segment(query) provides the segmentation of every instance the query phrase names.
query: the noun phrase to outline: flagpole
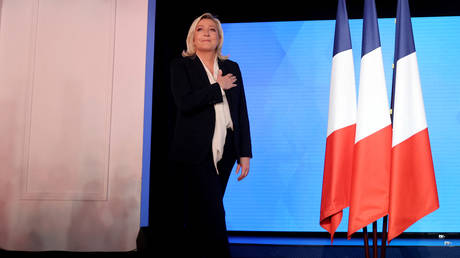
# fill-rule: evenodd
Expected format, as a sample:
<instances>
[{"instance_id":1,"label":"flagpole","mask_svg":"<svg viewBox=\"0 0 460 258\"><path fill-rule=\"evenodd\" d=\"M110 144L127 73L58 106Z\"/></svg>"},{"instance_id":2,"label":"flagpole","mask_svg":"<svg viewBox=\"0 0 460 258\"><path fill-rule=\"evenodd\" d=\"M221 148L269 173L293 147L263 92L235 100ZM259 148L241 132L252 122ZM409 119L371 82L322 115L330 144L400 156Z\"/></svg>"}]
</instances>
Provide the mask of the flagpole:
<instances>
[{"instance_id":1,"label":"flagpole","mask_svg":"<svg viewBox=\"0 0 460 258\"><path fill-rule=\"evenodd\" d=\"M388 215L387 215L383 218L382 235L381 258L385 258L386 252L386 245L387 231L387 227Z\"/></svg>"},{"instance_id":2,"label":"flagpole","mask_svg":"<svg viewBox=\"0 0 460 258\"><path fill-rule=\"evenodd\" d=\"M378 257L378 251L377 234L377 221L374 221L373 224L373 257L376 258Z\"/></svg>"},{"instance_id":3,"label":"flagpole","mask_svg":"<svg viewBox=\"0 0 460 258\"><path fill-rule=\"evenodd\" d=\"M391 95L390 110L390 114L391 124L393 124L394 105L395 89L396 66L397 61L394 57L394 61L392 67L393 71L392 76L392 88ZM382 231L382 243L381 258L385 258L386 254L387 231L388 216L389 215L385 215L383 220ZM397 38L395 44L399 45L398 40ZM397 22L395 17L395 24Z\"/></svg>"},{"instance_id":4,"label":"flagpole","mask_svg":"<svg viewBox=\"0 0 460 258\"><path fill-rule=\"evenodd\" d=\"M367 226L366 226L364 227L363 228L363 236L365 248L365 258L369 258L370 256L369 251L368 234L367 230Z\"/></svg>"}]
</instances>

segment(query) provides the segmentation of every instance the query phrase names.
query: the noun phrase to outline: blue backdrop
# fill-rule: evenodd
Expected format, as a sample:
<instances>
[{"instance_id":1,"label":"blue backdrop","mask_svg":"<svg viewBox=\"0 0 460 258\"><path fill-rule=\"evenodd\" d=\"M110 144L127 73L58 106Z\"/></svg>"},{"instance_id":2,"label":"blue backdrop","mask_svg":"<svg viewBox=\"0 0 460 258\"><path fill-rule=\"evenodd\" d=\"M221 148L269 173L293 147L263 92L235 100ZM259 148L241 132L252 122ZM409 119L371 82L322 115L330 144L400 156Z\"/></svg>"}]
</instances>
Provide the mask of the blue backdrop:
<instances>
[{"instance_id":1,"label":"blue backdrop","mask_svg":"<svg viewBox=\"0 0 460 258\"><path fill-rule=\"evenodd\" d=\"M323 21L307 21L223 24L224 34L224 45L223 54L238 62L243 74L251 127L254 157L251 161L250 176L238 183L235 174L231 176L225 198L228 229L240 231L324 231L319 225L319 216L328 114L329 89L335 20ZM412 18L417 54L440 202L440 209L424 218L408 229L407 232L460 232L459 208L460 194L460 87L459 79L460 41L460 17ZM394 47L395 19L379 19L380 33L388 93L390 97ZM350 20L350 24L356 79L358 86L362 33L362 20ZM348 209L347 209L338 231L347 231Z\"/></svg>"}]
</instances>

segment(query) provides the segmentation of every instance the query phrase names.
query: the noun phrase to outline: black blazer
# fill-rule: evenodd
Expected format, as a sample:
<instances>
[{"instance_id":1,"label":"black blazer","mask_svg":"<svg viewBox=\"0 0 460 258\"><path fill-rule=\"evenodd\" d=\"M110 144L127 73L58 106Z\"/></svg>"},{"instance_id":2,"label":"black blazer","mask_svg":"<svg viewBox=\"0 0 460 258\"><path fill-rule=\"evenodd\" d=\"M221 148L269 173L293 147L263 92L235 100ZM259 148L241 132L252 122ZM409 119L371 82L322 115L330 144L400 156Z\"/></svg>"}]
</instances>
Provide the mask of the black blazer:
<instances>
[{"instance_id":1,"label":"black blazer","mask_svg":"<svg viewBox=\"0 0 460 258\"><path fill-rule=\"evenodd\" d=\"M205 160L207 156L212 150L212 141L215 125L215 113L214 104L224 101L218 83L211 85L203 65L198 57L186 57L175 59L171 63L171 86L172 92L177 109L176 122L170 155L171 160L194 164L198 164ZM218 64L224 75L231 73L237 77L236 82L237 86L225 91L233 124L234 134L234 144L237 157L252 157L251 142L250 132L247 108L241 72L237 63L229 60L219 60Z\"/></svg>"}]
</instances>

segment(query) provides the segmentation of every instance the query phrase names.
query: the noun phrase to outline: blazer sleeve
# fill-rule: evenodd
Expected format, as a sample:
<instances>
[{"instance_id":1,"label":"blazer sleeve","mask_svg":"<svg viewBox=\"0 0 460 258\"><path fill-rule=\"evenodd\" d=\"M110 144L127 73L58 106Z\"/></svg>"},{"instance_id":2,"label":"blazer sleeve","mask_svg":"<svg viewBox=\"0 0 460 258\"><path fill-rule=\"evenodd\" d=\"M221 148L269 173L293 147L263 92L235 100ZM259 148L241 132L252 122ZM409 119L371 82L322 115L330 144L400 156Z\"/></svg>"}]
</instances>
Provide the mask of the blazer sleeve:
<instances>
[{"instance_id":1,"label":"blazer sleeve","mask_svg":"<svg viewBox=\"0 0 460 258\"><path fill-rule=\"evenodd\" d=\"M171 80L171 88L175 103L180 111L184 113L193 113L193 112L214 104L222 102L223 99L220 87L217 82L209 87L204 87L200 89L193 89L189 75L189 71L187 71L187 67L183 59L176 59L171 62L170 70Z\"/></svg>"},{"instance_id":2,"label":"blazer sleeve","mask_svg":"<svg viewBox=\"0 0 460 258\"><path fill-rule=\"evenodd\" d=\"M240 94L241 92L240 100L239 113L240 135L240 145L239 143L240 149L239 157L248 157L252 158L252 149L249 123L247 106L246 101L245 94L241 72L239 67L236 62L236 73L237 79L240 83Z\"/></svg>"}]
</instances>

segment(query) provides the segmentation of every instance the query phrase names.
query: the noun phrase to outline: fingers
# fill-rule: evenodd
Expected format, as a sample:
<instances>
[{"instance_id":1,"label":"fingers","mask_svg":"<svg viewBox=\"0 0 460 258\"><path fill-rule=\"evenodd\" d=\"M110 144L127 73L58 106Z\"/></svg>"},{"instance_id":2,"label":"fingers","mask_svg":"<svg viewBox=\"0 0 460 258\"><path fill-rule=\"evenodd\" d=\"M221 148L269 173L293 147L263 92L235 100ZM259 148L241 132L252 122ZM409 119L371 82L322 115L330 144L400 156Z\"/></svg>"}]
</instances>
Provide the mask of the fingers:
<instances>
[{"instance_id":1,"label":"fingers","mask_svg":"<svg viewBox=\"0 0 460 258\"><path fill-rule=\"evenodd\" d=\"M237 79L233 74L229 73L224 76L222 76L222 70L219 70L218 78L217 80L223 89L226 90L230 89L238 85L235 83Z\"/></svg>"},{"instance_id":2,"label":"fingers","mask_svg":"<svg viewBox=\"0 0 460 258\"><path fill-rule=\"evenodd\" d=\"M236 82L237 78L236 80L236 77L230 74L229 74L227 75L226 75L228 79L229 83L229 87L228 87L229 89L234 87L237 86L235 82Z\"/></svg>"},{"instance_id":3,"label":"fingers","mask_svg":"<svg viewBox=\"0 0 460 258\"><path fill-rule=\"evenodd\" d=\"M223 71L219 69L218 73L218 77L228 78L233 77L235 78L236 81L236 78L233 74L229 73L224 76L223 75Z\"/></svg>"},{"instance_id":4,"label":"fingers","mask_svg":"<svg viewBox=\"0 0 460 258\"><path fill-rule=\"evenodd\" d=\"M229 73L224 76L223 77L227 78L233 81L236 81L236 76L230 73Z\"/></svg>"},{"instance_id":5,"label":"fingers","mask_svg":"<svg viewBox=\"0 0 460 258\"><path fill-rule=\"evenodd\" d=\"M229 73L230 74L228 74L223 77L227 79L232 83L234 83L237 79L236 80L236 76L233 75Z\"/></svg>"},{"instance_id":6,"label":"fingers","mask_svg":"<svg viewBox=\"0 0 460 258\"><path fill-rule=\"evenodd\" d=\"M239 177L238 176L238 181L240 181L246 177L248 175L250 166L249 164L250 162L250 158L248 157L240 157L240 160L237 166L237 168L236 173L238 174L240 167L241 169L241 173Z\"/></svg>"},{"instance_id":7,"label":"fingers","mask_svg":"<svg viewBox=\"0 0 460 258\"><path fill-rule=\"evenodd\" d=\"M232 88L238 85L234 83L236 82L228 81L224 83L222 88L225 90L231 89Z\"/></svg>"},{"instance_id":8,"label":"fingers","mask_svg":"<svg viewBox=\"0 0 460 258\"><path fill-rule=\"evenodd\" d=\"M243 167L241 171L241 173L239 177L238 176L238 181L240 181L246 177L248 175L249 169L248 167Z\"/></svg>"}]
</instances>

